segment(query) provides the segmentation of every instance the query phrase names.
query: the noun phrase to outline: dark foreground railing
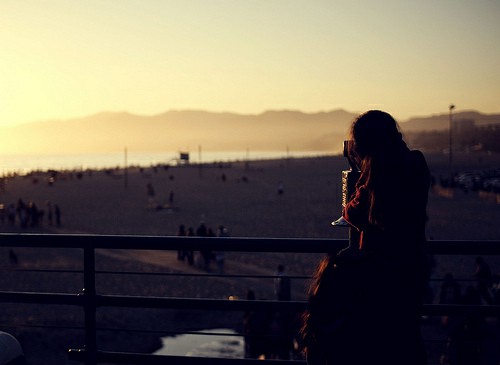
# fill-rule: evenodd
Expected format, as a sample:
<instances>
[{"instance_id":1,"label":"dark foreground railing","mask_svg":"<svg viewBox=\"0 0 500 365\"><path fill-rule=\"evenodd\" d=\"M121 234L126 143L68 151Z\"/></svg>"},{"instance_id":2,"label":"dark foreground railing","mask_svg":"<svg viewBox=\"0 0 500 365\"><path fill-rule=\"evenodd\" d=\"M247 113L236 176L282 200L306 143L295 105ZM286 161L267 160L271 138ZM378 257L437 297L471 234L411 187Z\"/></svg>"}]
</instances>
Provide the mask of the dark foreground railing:
<instances>
[{"instance_id":1,"label":"dark foreground railing","mask_svg":"<svg viewBox=\"0 0 500 365\"><path fill-rule=\"evenodd\" d=\"M233 311L257 310L283 310L301 313L306 307L306 302L300 301L280 302L276 301L178 298L107 295L96 294L96 278L95 249L160 250L188 250L199 251L208 247L213 251L240 252L324 253L335 252L348 245L348 240L303 239L234 238L163 237L151 236L68 235L22 234L0 234L0 247L65 248L76 248L83 249L83 265L84 287L81 293L74 294L19 292L0 292L0 302L70 305L83 308L84 318L85 343L83 349L69 349L69 360L80 361L86 364L109 363L138 364L221 364L236 365L253 364L258 360L244 359L222 359L112 352L99 350L96 339L96 309L104 307L155 308ZM500 255L500 241L432 241L427 244L428 254L445 255ZM424 314L430 316L477 314L486 317L500 317L500 305L425 305ZM263 364L305 364L301 361L265 360Z\"/></svg>"}]
</instances>

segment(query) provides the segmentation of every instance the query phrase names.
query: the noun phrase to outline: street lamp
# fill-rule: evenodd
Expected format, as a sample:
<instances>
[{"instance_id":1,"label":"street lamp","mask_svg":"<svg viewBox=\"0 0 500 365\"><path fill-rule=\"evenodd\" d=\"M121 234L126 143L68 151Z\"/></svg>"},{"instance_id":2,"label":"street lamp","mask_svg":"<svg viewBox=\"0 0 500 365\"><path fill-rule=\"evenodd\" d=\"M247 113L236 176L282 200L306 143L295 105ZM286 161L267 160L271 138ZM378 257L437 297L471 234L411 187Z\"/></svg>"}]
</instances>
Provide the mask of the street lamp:
<instances>
[{"instance_id":1,"label":"street lamp","mask_svg":"<svg viewBox=\"0 0 500 365\"><path fill-rule=\"evenodd\" d=\"M452 111L455 107L455 105L451 104L450 103L449 110L449 166L450 180L452 177L452 131Z\"/></svg>"}]
</instances>

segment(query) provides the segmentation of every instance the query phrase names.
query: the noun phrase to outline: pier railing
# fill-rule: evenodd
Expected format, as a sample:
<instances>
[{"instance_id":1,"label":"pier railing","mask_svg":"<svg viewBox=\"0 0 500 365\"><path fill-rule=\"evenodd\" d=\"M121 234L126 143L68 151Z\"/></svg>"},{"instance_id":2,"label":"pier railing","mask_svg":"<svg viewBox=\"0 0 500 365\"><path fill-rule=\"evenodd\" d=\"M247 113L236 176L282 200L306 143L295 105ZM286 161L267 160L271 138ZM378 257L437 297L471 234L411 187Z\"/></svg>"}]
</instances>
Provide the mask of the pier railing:
<instances>
[{"instance_id":1,"label":"pier railing","mask_svg":"<svg viewBox=\"0 0 500 365\"><path fill-rule=\"evenodd\" d=\"M306 301L279 301L179 298L119 295L104 295L96 293L96 249L148 250L161 250L176 251L181 249L197 251L209 248L213 251L240 252L324 253L335 252L347 246L349 240L311 239L254 238L216 238L135 236L34 234L0 234L0 247L63 248L75 248L83 250L83 287L81 293L75 294L4 291L0 292L0 302L9 303L25 303L67 305L83 308L85 343L76 345L68 353L69 359L87 364L109 363L138 364L222 364L235 365L254 364L256 360L246 359L218 359L198 357L171 356L105 351L100 350L97 339L96 309L106 307L182 309L233 311L258 310L284 310L294 312L302 312L306 307ZM429 241L426 247L428 253L438 255L470 255L479 256L500 255L500 241ZM460 315L475 314L487 317L500 318L500 305L447 305L429 304L424 306L424 314L430 316ZM304 364L304 361L264 360L264 364Z\"/></svg>"}]
</instances>

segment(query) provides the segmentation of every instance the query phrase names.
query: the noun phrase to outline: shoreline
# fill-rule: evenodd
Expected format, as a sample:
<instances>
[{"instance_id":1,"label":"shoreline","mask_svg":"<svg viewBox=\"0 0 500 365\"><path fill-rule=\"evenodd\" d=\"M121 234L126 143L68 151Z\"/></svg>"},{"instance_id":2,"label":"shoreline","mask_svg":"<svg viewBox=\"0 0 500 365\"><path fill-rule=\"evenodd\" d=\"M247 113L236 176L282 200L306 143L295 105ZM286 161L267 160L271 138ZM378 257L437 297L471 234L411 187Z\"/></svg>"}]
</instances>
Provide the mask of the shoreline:
<instances>
[{"instance_id":1,"label":"shoreline","mask_svg":"<svg viewBox=\"0 0 500 365\"><path fill-rule=\"evenodd\" d=\"M45 154L27 155L2 155L1 166L3 176L40 174L50 171L57 171L63 173L71 173L123 169L130 168L135 169L168 166L172 167L190 165L213 165L264 161L269 160L274 160L327 157L339 155L330 151L311 151L307 150L299 151L264 150L246 151L230 150L228 151L206 151L202 153L176 152L146 152L80 153L65 155ZM34 167L26 167L27 163Z\"/></svg>"}]
</instances>

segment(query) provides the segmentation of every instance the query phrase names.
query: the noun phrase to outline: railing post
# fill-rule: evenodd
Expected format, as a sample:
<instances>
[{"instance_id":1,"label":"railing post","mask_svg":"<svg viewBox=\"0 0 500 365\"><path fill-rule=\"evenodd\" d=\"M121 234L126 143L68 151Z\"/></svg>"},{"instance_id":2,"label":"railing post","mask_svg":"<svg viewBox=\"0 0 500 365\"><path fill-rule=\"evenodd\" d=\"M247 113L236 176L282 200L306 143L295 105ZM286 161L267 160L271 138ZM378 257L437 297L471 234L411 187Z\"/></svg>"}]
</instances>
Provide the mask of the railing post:
<instances>
[{"instance_id":1,"label":"railing post","mask_svg":"<svg viewBox=\"0 0 500 365\"><path fill-rule=\"evenodd\" d=\"M83 290L84 304L85 338L85 365L95 365L96 363L97 346L96 335L96 299L95 276L95 251L94 247L84 247L84 286Z\"/></svg>"}]
</instances>

